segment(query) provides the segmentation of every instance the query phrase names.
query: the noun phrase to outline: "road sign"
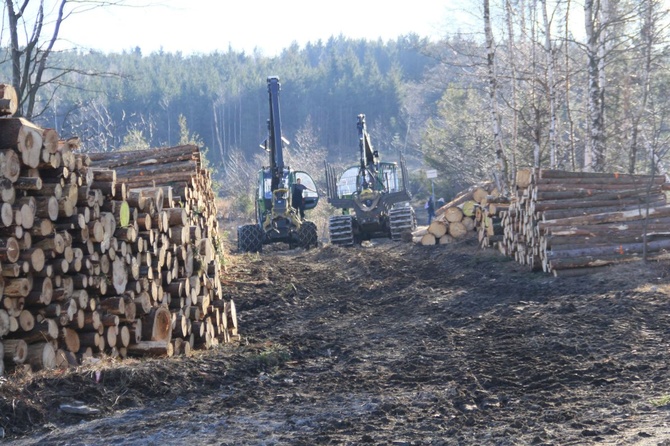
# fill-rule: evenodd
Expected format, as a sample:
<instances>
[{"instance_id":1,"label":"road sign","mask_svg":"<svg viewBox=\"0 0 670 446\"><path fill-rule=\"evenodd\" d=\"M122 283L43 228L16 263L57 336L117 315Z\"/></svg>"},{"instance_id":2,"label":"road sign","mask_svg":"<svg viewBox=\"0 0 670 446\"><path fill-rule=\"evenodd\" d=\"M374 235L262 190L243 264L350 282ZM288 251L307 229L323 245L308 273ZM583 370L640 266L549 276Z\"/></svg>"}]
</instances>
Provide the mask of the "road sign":
<instances>
[{"instance_id":1,"label":"road sign","mask_svg":"<svg viewBox=\"0 0 670 446\"><path fill-rule=\"evenodd\" d=\"M426 176L428 179L437 178L437 170L432 169L430 170L426 170Z\"/></svg>"}]
</instances>

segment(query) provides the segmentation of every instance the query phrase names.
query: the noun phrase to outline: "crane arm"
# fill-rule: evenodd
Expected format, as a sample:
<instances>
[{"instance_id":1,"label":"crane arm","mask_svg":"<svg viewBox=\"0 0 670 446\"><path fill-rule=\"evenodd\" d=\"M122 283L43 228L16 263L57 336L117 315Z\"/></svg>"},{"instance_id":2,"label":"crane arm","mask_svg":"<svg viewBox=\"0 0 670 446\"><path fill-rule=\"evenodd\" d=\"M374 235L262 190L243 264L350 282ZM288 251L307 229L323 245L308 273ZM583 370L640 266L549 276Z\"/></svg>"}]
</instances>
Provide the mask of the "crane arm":
<instances>
[{"instance_id":1,"label":"crane arm","mask_svg":"<svg viewBox=\"0 0 670 446\"><path fill-rule=\"evenodd\" d=\"M268 132L269 132L267 144L270 160L270 169L272 177L272 181L271 188L273 191L278 188L282 179L284 170L283 149L283 141L281 131L281 121L279 99L279 94L281 87L278 76L269 76L267 79L269 99L270 117L268 121Z\"/></svg>"}]
</instances>

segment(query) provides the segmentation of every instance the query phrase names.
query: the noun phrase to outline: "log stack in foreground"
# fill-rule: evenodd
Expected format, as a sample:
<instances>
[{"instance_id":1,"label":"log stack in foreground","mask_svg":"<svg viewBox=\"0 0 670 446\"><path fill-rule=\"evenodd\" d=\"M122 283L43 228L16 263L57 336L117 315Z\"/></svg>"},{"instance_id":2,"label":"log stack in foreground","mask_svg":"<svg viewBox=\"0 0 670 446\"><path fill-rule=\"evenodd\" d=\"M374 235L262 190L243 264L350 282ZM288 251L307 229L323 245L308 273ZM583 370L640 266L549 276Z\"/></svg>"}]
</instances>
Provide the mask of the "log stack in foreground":
<instances>
[{"instance_id":1,"label":"log stack in foreground","mask_svg":"<svg viewBox=\"0 0 670 446\"><path fill-rule=\"evenodd\" d=\"M78 140L62 141L53 129L41 129L22 118L0 117L0 263L2 267L0 282L0 351L4 360L0 363L10 369L26 363L37 369L80 363L84 358L104 353L116 357L151 355L169 356L230 341L238 336L234 303L223 299L218 227L209 172L201 167L199 148L191 145L145 151L85 155L78 152Z\"/></svg>"}]
</instances>

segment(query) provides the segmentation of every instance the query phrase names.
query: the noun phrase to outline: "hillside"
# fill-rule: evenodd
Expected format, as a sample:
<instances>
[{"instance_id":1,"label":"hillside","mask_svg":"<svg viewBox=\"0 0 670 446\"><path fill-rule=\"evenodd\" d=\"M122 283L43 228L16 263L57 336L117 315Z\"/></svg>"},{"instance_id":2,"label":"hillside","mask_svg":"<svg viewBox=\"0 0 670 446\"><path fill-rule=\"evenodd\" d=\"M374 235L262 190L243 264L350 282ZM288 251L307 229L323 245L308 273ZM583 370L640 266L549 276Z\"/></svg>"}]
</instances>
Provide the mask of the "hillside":
<instances>
[{"instance_id":1,"label":"hillside","mask_svg":"<svg viewBox=\"0 0 670 446\"><path fill-rule=\"evenodd\" d=\"M49 372L31 377L9 377L0 388L0 423L10 445L156 444L287 445L547 445L592 444L670 445L668 360L670 306L667 263L619 265L585 277L563 278L529 271L495 251L478 249L474 239L451 245L428 247L379 241L368 247L340 248L327 245L307 252L276 249L258 256L229 254L225 292L236 301L242 342L167 360L104 362L60 375ZM59 406L77 399L99 413L88 415L67 414Z\"/></svg>"}]
</instances>

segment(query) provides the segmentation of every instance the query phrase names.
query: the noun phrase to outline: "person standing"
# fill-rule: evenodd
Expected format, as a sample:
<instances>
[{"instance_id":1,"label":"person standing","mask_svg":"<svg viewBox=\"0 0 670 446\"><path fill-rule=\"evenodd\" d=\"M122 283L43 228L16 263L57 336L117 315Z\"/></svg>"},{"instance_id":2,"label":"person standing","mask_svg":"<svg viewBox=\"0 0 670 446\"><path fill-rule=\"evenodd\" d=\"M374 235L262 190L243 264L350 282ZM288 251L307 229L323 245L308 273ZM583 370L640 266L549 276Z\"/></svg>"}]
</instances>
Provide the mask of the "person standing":
<instances>
[{"instance_id":1,"label":"person standing","mask_svg":"<svg viewBox=\"0 0 670 446\"><path fill-rule=\"evenodd\" d=\"M301 179L297 178L295 183L293 184L292 197L292 207L299 210L300 217L303 221L305 217L305 210L303 192L305 190L311 190L306 186L301 183Z\"/></svg>"},{"instance_id":2,"label":"person standing","mask_svg":"<svg viewBox=\"0 0 670 446\"><path fill-rule=\"evenodd\" d=\"M435 208L432 196L431 196L426 203L425 208L427 210L428 218L428 225L430 225L432 221L432 220L435 216Z\"/></svg>"}]
</instances>

